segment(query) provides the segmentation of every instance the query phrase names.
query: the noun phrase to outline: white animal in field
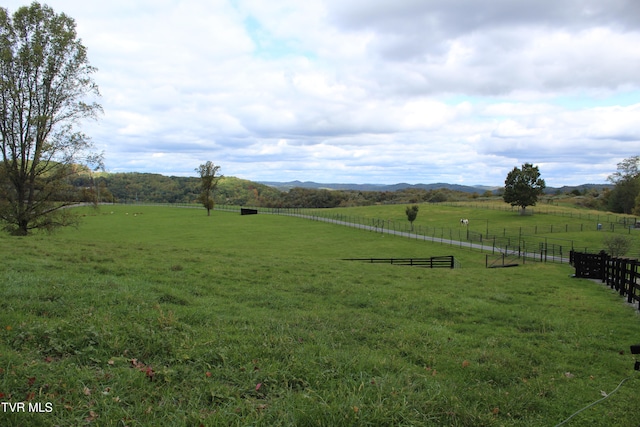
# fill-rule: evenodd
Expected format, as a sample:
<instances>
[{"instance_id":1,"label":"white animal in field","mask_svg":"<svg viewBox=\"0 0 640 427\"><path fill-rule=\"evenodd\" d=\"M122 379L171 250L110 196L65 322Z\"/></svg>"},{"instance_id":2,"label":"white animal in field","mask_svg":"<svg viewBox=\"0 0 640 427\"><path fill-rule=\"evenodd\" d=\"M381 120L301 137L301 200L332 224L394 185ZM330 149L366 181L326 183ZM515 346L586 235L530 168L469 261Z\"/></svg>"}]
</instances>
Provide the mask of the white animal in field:
<instances>
[{"instance_id":1,"label":"white animal in field","mask_svg":"<svg viewBox=\"0 0 640 427\"><path fill-rule=\"evenodd\" d=\"M468 226L469 222L469 220L467 219L460 219L460 224L463 226Z\"/></svg>"}]
</instances>

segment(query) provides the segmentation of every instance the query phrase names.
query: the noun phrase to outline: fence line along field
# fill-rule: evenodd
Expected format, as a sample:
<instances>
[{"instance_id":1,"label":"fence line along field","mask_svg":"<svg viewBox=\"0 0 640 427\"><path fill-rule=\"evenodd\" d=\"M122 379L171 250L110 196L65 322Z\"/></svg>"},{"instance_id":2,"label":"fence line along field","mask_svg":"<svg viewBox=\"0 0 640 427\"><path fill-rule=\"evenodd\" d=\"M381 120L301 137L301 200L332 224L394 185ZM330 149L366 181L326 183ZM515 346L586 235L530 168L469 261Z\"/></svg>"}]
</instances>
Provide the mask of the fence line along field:
<instances>
[{"instance_id":1,"label":"fence line along field","mask_svg":"<svg viewBox=\"0 0 640 427\"><path fill-rule=\"evenodd\" d=\"M577 211L574 215L566 206L560 213L547 211L542 214L531 215L533 210L523 216L511 211L483 205L475 210L463 205L435 204L424 204L422 208L423 213L417 226L402 218L399 206L381 205L370 207L319 209L289 208L241 208L237 206L218 205L219 210L296 216L366 229L381 233L400 235L415 239L434 240L453 245L518 256L524 259L569 263L569 254L572 250L599 251L603 246L618 253L621 246L628 247L626 254L640 258L640 222L634 217ZM601 218L609 221L604 223L594 222ZM585 223L585 217L593 219ZM464 218L471 214L473 219Z\"/></svg>"},{"instance_id":2,"label":"fence line along field","mask_svg":"<svg viewBox=\"0 0 640 427\"><path fill-rule=\"evenodd\" d=\"M488 204L473 204L421 204L419 215L413 224L416 233L462 241L485 242L494 242L502 248L519 246L548 248L549 252L562 252L564 257L568 257L570 250L599 251L602 247L604 237L613 235L626 236L631 240L630 256L640 257L640 231L638 218L579 209L553 206L552 208L531 210L532 215L520 216L516 210L506 209L504 205ZM311 214L367 224L377 224L388 229L409 230L409 224L401 208L391 205L380 205L371 207L343 208L307 210ZM460 226L460 218L468 219L468 225Z\"/></svg>"},{"instance_id":3,"label":"fence line along field","mask_svg":"<svg viewBox=\"0 0 640 427\"><path fill-rule=\"evenodd\" d=\"M195 425L330 426L527 426L556 425L613 390L626 377L633 376L615 394L575 416L568 425L636 425L637 382L629 346L640 341L638 314L608 287L589 280L572 278L573 269L568 264L530 263L511 269L486 269L484 253L420 240L412 240L295 217L215 211L208 218L204 210L140 206L104 206L97 210L86 208L81 228L19 238L0 235L0 255L3 260L0 284L0 400L13 404L0 413L0 424L8 426L38 425L155 426ZM453 255L462 268L412 268L379 263L348 262L345 258L429 258ZM13 411L19 401L44 411Z\"/></svg>"}]
</instances>

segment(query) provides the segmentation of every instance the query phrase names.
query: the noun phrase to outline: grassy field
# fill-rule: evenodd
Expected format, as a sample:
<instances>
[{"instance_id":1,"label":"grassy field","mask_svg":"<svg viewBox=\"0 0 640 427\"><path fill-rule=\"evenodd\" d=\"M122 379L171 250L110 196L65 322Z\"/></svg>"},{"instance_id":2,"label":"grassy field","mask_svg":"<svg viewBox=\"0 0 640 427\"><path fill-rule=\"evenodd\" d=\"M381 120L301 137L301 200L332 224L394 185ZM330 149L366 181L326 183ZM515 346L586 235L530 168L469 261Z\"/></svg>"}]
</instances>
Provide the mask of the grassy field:
<instances>
[{"instance_id":1,"label":"grassy field","mask_svg":"<svg viewBox=\"0 0 640 427\"><path fill-rule=\"evenodd\" d=\"M216 211L208 218L203 210L136 206L118 206L86 211L81 228L22 238L0 235L0 255L3 261L0 284L0 401L26 407L2 405L0 426L228 426L553 426L615 389L623 379L632 376L608 399L576 415L567 425L612 426L637 425L638 386L628 345L640 342L640 317L617 294L598 283L569 277L574 272L567 264L531 263L516 268L488 269L480 252L289 217L266 215L248 216ZM463 269L429 269L341 261L353 257L425 257L455 254ZM460 214L423 208L418 221L454 219ZM468 217L475 218L485 214L470 211Z\"/></svg>"},{"instance_id":2,"label":"grassy field","mask_svg":"<svg viewBox=\"0 0 640 427\"><path fill-rule=\"evenodd\" d=\"M521 244L531 248L538 248L540 244L562 246L567 254L572 248L596 252L603 248L605 237L616 235L630 238L633 243L628 254L632 257L640 257L640 229L630 229L619 222L624 216L562 206L545 206L528 208L539 213L522 216L503 202L492 201L482 203L438 204L421 204L417 218L414 222L414 228L417 232L465 241L467 228L460 226L460 218L470 219L468 229L477 235L501 238L511 238L515 245ZM312 210L308 211L319 216L337 217L354 222L376 224L375 219L385 221L384 227L401 230L410 230L403 205L377 205L379 206ZM602 224L599 231L597 224Z\"/></svg>"}]
</instances>

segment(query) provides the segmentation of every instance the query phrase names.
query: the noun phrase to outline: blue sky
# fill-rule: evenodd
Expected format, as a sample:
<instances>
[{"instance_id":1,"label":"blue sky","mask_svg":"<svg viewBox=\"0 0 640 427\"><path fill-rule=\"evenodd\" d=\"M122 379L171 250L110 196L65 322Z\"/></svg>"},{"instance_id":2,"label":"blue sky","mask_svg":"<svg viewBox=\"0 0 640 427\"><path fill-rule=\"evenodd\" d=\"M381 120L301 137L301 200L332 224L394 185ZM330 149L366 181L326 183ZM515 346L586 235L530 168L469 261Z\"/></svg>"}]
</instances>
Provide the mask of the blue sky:
<instances>
[{"instance_id":1,"label":"blue sky","mask_svg":"<svg viewBox=\"0 0 640 427\"><path fill-rule=\"evenodd\" d=\"M104 112L99 121L82 125L100 151L104 149L107 169L112 172L150 172L171 175L195 175L194 169L209 159L221 167L225 175L260 181L310 180L320 182L383 183L424 183L445 182L469 185L502 185L509 170L524 163L537 164L548 186L604 183L622 159L640 154L640 4L634 0L316 0L139 0L84 1L76 0L48 0L47 5L74 18L92 64L100 70L95 75ZM3 6L11 12L30 1L5 0Z\"/></svg>"}]
</instances>

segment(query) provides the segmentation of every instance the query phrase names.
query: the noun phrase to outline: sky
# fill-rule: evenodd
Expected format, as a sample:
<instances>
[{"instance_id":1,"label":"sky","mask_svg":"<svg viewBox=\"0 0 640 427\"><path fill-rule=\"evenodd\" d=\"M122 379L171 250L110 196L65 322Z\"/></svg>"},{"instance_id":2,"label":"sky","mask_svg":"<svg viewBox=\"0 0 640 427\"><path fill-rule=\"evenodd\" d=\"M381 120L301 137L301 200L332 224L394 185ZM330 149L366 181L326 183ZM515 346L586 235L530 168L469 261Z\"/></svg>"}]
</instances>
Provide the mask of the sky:
<instances>
[{"instance_id":1,"label":"sky","mask_svg":"<svg viewBox=\"0 0 640 427\"><path fill-rule=\"evenodd\" d=\"M221 166L222 174L255 181L313 181L327 183L439 183L502 186L509 171L526 163L537 165L548 187L605 182L622 160L640 154L640 0L213 0L50 0L41 2L73 18L92 65L99 70L92 76L100 88L103 113L97 121L83 122L82 129L104 153L108 172L144 172L196 177L195 168L208 161ZM11 13L31 1L3 0L3 6Z\"/></svg>"}]
</instances>

